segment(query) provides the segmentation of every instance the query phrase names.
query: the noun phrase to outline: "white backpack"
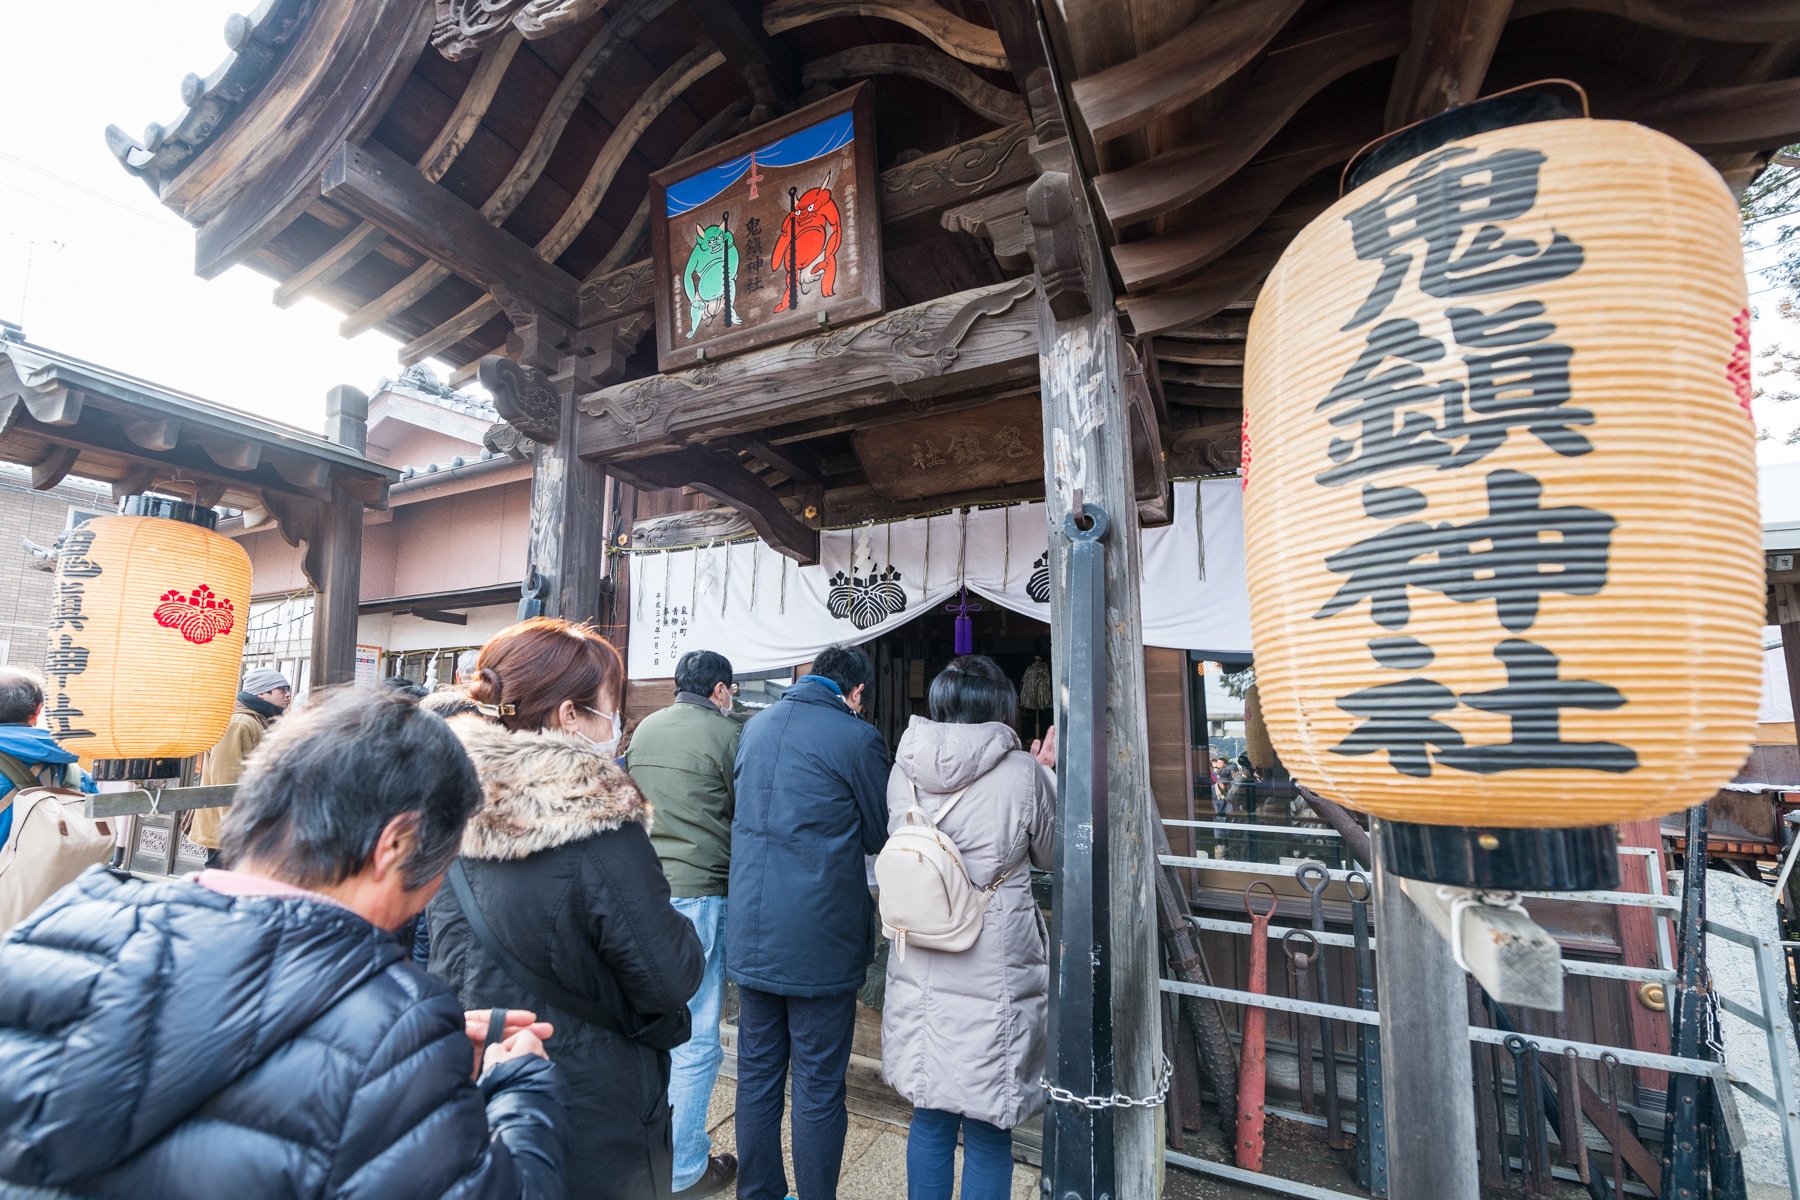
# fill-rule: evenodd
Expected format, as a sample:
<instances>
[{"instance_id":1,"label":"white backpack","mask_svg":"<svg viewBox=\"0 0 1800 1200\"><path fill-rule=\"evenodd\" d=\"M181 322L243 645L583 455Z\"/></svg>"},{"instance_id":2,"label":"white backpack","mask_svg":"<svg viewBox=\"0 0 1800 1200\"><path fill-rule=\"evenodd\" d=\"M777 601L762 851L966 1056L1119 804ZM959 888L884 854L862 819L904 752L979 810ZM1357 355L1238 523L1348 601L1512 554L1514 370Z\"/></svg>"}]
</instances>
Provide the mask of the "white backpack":
<instances>
[{"instance_id":1,"label":"white backpack","mask_svg":"<svg viewBox=\"0 0 1800 1200\"><path fill-rule=\"evenodd\" d=\"M1004 872L984 889L974 885L957 847L938 826L969 789L958 790L934 817L920 806L916 787L908 780L912 798L905 824L891 835L874 863L884 935L893 941L896 959L904 960L908 944L949 952L966 951L978 939L987 906L1011 871Z\"/></svg>"},{"instance_id":2,"label":"white backpack","mask_svg":"<svg viewBox=\"0 0 1800 1200\"><path fill-rule=\"evenodd\" d=\"M0 850L0 936L25 919L55 892L76 879L87 867L108 861L114 846L114 836L108 822L85 817L86 795L74 790L41 786L33 780L33 786L20 786L0 798L14 808L11 834Z\"/></svg>"}]
</instances>

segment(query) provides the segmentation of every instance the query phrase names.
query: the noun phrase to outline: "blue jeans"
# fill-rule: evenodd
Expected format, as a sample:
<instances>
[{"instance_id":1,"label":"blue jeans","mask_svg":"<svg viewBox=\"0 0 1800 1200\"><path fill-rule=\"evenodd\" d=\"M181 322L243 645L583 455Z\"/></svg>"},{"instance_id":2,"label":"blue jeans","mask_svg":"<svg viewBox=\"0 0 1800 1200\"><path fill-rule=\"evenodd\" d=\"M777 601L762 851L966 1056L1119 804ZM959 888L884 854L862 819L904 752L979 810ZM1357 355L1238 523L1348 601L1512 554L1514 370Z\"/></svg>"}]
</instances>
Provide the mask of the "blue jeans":
<instances>
[{"instance_id":1,"label":"blue jeans","mask_svg":"<svg viewBox=\"0 0 1800 1200\"><path fill-rule=\"evenodd\" d=\"M673 1112L673 1190L679 1192L697 1183L707 1168L712 1144L706 1128L710 1102L723 1057L719 1033L725 990L725 941L728 899L724 896L672 897L671 905L695 927L705 955L705 972L699 989L689 1002L693 1033L689 1041L672 1049L669 1097Z\"/></svg>"},{"instance_id":2,"label":"blue jeans","mask_svg":"<svg viewBox=\"0 0 1800 1200\"><path fill-rule=\"evenodd\" d=\"M821 997L790 997L739 985L740 1002L736 1128L739 1159L738 1200L780 1200L789 1194L781 1149L781 1127L788 1071L792 1064L792 1143L797 1195L807 1200L836 1200L847 1126L846 1073L854 1033L856 996L853 992Z\"/></svg>"},{"instance_id":3,"label":"blue jeans","mask_svg":"<svg viewBox=\"0 0 1800 1200\"><path fill-rule=\"evenodd\" d=\"M954 1155L960 1125L965 1145L961 1200L1007 1200L1011 1194L1013 1167L1011 1132L971 1117L937 1109L919 1108L915 1110L907 1141L907 1166L908 1200L951 1200L953 1189Z\"/></svg>"}]
</instances>

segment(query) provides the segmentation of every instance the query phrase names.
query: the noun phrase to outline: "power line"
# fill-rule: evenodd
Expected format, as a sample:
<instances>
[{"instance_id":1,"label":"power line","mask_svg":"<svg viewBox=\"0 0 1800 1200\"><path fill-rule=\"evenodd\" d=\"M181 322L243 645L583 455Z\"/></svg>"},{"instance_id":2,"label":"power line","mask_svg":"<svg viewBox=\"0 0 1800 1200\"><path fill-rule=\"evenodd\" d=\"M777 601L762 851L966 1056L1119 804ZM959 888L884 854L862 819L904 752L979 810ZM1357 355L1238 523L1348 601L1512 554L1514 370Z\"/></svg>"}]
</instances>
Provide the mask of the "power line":
<instances>
[{"instance_id":1,"label":"power line","mask_svg":"<svg viewBox=\"0 0 1800 1200\"><path fill-rule=\"evenodd\" d=\"M7 152L0 150L0 158L44 176L62 185L148 222L164 230L176 232L171 226L152 214L41 166Z\"/></svg>"}]
</instances>

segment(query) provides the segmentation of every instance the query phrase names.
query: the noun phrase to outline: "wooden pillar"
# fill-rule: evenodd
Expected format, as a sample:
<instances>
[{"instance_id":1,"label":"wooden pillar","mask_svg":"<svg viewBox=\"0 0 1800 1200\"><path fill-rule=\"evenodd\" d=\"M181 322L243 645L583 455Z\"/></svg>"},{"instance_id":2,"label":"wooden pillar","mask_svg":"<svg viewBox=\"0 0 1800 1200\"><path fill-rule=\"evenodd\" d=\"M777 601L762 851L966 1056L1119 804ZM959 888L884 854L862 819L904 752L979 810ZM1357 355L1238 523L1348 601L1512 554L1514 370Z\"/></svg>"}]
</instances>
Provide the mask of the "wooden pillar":
<instances>
[{"instance_id":1,"label":"wooden pillar","mask_svg":"<svg viewBox=\"0 0 1800 1200\"><path fill-rule=\"evenodd\" d=\"M334 482L331 502L321 522L317 557L323 578L314 577L316 589L311 661L312 684L316 687L353 682L358 631L362 538L364 503Z\"/></svg>"},{"instance_id":2,"label":"wooden pillar","mask_svg":"<svg viewBox=\"0 0 1800 1200\"><path fill-rule=\"evenodd\" d=\"M606 478L602 468L580 457L574 449L575 397L572 389L558 397L561 428L571 432L551 444L540 444L534 459L529 532L528 562L544 582L544 615L601 623L600 604L606 533Z\"/></svg>"},{"instance_id":3,"label":"wooden pillar","mask_svg":"<svg viewBox=\"0 0 1800 1200\"><path fill-rule=\"evenodd\" d=\"M333 480L331 502L318 520L307 559L316 592L311 657L311 679L314 687L353 682L358 629L364 502L348 493L340 482ZM339 385L327 393L326 438L359 454L366 452L367 395L352 387Z\"/></svg>"},{"instance_id":4,"label":"wooden pillar","mask_svg":"<svg viewBox=\"0 0 1800 1200\"><path fill-rule=\"evenodd\" d=\"M1033 146L1042 175L1029 189L1027 203L1034 234L1050 553L1052 639L1058 674L1068 657L1070 607L1065 593L1068 543L1061 530L1078 492L1084 505L1102 505L1113 525L1106 541L1105 567L1110 911L1115 1088L1132 1097L1154 1094L1162 1065L1154 884L1156 812L1150 784L1145 701L1145 666L1139 602L1140 543L1120 331L1102 254L1069 140L1065 136ZM1115 1108L1115 1196L1155 1196L1162 1171L1162 1118L1156 1108Z\"/></svg>"},{"instance_id":5,"label":"wooden pillar","mask_svg":"<svg viewBox=\"0 0 1800 1200\"><path fill-rule=\"evenodd\" d=\"M509 346L509 357L491 356L482 360L478 374L501 416L534 444L527 583L534 572L541 584L544 615L599 625L603 620L601 595L605 564L608 498L605 469L578 454L577 422L596 419L579 413L579 400L587 392L624 374L625 360L649 327L648 314L639 314L573 332L549 316L512 297L496 294L518 331Z\"/></svg>"}]
</instances>

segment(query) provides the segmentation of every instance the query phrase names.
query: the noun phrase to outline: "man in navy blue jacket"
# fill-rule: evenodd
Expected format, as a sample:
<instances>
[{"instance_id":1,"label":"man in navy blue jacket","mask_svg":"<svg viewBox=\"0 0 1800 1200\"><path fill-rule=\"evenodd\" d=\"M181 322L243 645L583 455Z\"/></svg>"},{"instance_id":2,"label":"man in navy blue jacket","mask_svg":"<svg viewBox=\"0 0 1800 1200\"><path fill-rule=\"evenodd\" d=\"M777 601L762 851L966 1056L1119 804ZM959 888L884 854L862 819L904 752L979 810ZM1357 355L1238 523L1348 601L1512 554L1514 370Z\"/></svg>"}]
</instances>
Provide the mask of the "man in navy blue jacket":
<instances>
[{"instance_id":1,"label":"man in navy blue jacket","mask_svg":"<svg viewBox=\"0 0 1800 1200\"><path fill-rule=\"evenodd\" d=\"M887 837L887 755L881 736L859 715L874 668L866 652L852 646L833 646L819 653L809 673L746 725L737 753L729 892L734 910L727 934L726 966L740 993L736 1122L740 1200L780 1200L789 1193L780 1143L784 1085L792 1061L792 1140L798 1194L809 1200L835 1200L847 1126L845 1079L855 1019L855 996L874 951L873 909L864 857L879 852Z\"/></svg>"}]
</instances>

